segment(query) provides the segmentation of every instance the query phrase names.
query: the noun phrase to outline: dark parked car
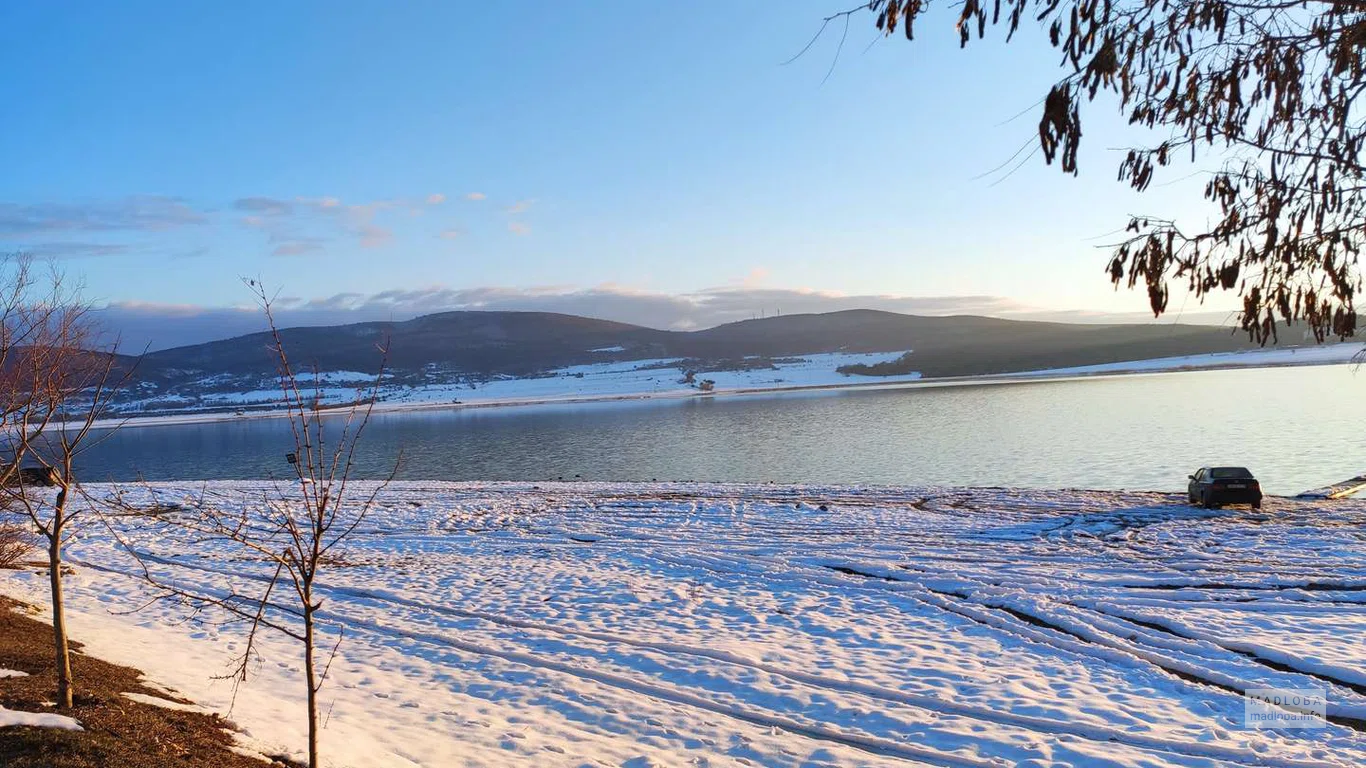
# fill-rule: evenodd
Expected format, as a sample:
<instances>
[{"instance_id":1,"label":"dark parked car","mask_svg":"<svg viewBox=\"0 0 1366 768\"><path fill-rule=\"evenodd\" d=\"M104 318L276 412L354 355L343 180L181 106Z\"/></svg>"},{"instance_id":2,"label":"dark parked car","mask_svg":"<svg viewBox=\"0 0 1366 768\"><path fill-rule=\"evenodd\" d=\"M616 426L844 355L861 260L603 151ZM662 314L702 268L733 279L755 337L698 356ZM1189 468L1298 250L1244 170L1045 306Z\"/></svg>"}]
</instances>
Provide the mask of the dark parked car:
<instances>
[{"instance_id":1,"label":"dark parked car","mask_svg":"<svg viewBox=\"0 0 1366 768\"><path fill-rule=\"evenodd\" d=\"M1188 495L1190 502L1211 509L1227 504L1249 504L1254 508L1261 508L1262 494L1259 483L1248 469L1240 467L1206 467L1189 476Z\"/></svg>"}]
</instances>

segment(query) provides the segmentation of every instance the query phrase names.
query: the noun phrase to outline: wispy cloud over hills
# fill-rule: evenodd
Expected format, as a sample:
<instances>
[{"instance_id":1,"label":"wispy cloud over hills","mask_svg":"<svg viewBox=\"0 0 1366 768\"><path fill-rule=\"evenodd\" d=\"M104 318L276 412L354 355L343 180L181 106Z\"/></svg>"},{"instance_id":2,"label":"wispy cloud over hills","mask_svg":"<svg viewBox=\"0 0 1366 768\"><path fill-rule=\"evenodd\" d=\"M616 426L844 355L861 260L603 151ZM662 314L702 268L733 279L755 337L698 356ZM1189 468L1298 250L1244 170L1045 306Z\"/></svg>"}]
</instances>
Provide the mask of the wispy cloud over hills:
<instances>
[{"instance_id":1,"label":"wispy cloud over hills","mask_svg":"<svg viewBox=\"0 0 1366 768\"><path fill-rule=\"evenodd\" d=\"M159 242L163 244L159 251L170 256L176 248L167 246L171 242L179 242L174 233L194 232L210 222L210 216L179 198L151 195L137 195L114 199L74 202L0 203L0 251L23 251L42 258L65 259L118 256L132 252L136 243Z\"/></svg>"},{"instance_id":2,"label":"wispy cloud over hills","mask_svg":"<svg viewBox=\"0 0 1366 768\"><path fill-rule=\"evenodd\" d=\"M39 242L28 245L24 250L28 253L41 258L61 259L95 257L123 254L129 250L129 246L125 244L74 242Z\"/></svg>"},{"instance_id":3,"label":"wispy cloud over hills","mask_svg":"<svg viewBox=\"0 0 1366 768\"><path fill-rule=\"evenodd\" d=\"M100 233L161 231L203 224L208 220L205 215L178 198L158 196L130 196L121 199L79 203L63 202L20 204L0 202L0 237L23 237L56 233Z\"/></svg>"},{"instance_id":4,"label":"wispy cloud over hills","mask_svg":"<svg viewBox=\"0 0 1366 768\"><path fill-rule=\"evenodd\" d=\"M725 287L680 294L648 292L610 284L584 289L556 286L533 288L479 287L462 289L443 287L383 291L369 294L351 292L313 299L280 299L276 317L283 326L319 326L378 320L401 320L441 311L542 311L595 317L663 329L694 330L765 315L827 312L851 309L873 309L912 314L935 315L972 314L1024 319L1082 322L1146 322L1151 316L1042 311L1006 298L987 296L916 297L877 295L844 295L826 292L773 288ZM159 349L261 331L264 324L256 308L217 308L125 302L111 304L100 313L109 329L119 332L129 347ZM1222 315L1186 315L1185 321L1217 324L1226 320Z\"/></svg>"},{"instance_id":5,"label":"wispy cloud over hills","mask_svg":"<svg viewBox=\"0 0 1366 768\"><path fill-rule=\"evenodd\" d=\"M145 254L162 256L214 248L226 234L237 239L237 247L261 246L260 255L301 256L346 249L377 249L393 245L399 236L461 231L468 222L443 192L417 196L355 201L332 196L245 196L217 204L193 203L182 198L158 195L137 195L92 201L0 202L0 252L22 251L53 258L69 258ZM526 234L530 224L498 213L496 209L484 209L488 226L505 227L512 234ZM508 203L506 210L525 214L531 200ZM466 193L461 199L468 201L484 200L483 193ZM478 207L466 206L466 214Z\"/></svg>"},{"instance_id":6,"label":"wispy cloud over hills","mask_svg":"<svg viewBox=\"0 0 1366 768\"><path fill-rule=\"evenodd\" d=\"M415 209L422 204L431 204L432 195L422 203L386 200L358 203L347 203L334 197L280 199L267 197L248 197L235 200L232 208L247 214L240 221L244 226L265 232L274 256L297 256L325 251L330 243L349 240L363 248L377 248L388 244L394 235L392 230L375 222L379 212L401 208Z\"/></svg>"},{"instance_id":7,"label":"wispy cloud over hills","mask_svg":"<svg viewBox=\"0 0 1366 768\"><path fill-rule=\"evenodd\" d=\"M765 315L836 311L846 309L877 309L916 314L993 314L1027 309L1015 301L987 296L947 297L914 297L847 295L828 292L773 288L723 287L681 294L644 291L609 284L585 289L551 286L532 288L510 288L504 287L395 289L371 294L348 293L294 303L286 309L295 312L348 312L369 317L410 317L434 312L458 310L506 311L544 311L596 317L664 329L691 330Z\"/></svg>"},{"instance_id":8,"label":"wispy cloud over hills","mask_svg":"<svg viewBox=\"0 0 1366 768\"><path fill-rule=\"evenodd\" d=\"M294 209L293 204L288 201L265 197L248 197L235 200L232 206L237 210L265 216L286 216L292 214Z\"/></svg>"},{"instance_id":9,"label":"wispy cloud over hills","mask_svg":"<svg viewBox=\"0 0 1366 768\"><path fill-rule=\"evenodd\" d=\"M279 241L272 251L272 255L279 256L296 256L317 253L325 250L324 241L318 238L298 237L288 237ZM272 237L272 242L276 241Z\"/></svg>"}]
</instances>

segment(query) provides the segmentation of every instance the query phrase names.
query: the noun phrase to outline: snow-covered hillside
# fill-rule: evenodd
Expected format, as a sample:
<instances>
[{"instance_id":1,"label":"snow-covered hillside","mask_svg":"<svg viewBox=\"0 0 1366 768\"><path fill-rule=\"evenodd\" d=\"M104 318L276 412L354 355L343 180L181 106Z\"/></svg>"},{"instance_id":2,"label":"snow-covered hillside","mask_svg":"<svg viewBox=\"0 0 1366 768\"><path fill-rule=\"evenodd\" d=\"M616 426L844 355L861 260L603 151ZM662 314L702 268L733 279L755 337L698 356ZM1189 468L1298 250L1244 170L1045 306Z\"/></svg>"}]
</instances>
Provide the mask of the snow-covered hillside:
<instances>
[{"instance_id":1,"label":"snow-covered hillside","mask_svg":"<svg viewBox=\"0 0 1366 768\"><path fill-rule=\"evenodd\" d=\"M404 405L509 402L540 400L683 395L698 392L701 381L713 381L714 391L825 386L853 383L910 381L920 378L918 373L892 377L870 377L838 373L840 366L880 363L898 358L903 352L886 353L829 353L787 358L735 361L725 368L692 367L683 359L643 359L579 365L556 369L535 377L498 377L488 380L470 381L433 371L426 383L398 382L387 376L379 390L380 401L387 406ZM241 381L242 390L212 391L223 383L220 377L210 377L199 384L194 397L175 396L129 397L118 404L123 413L143 413L164 410L187 412L275 407L282 399L278 384L269 380ZM368 396L375 380L374 374L344 371L302 375L299 382L311 394L316 391L322 404L348 403Z\"/></svg>"},{"instance_id":2,"label":"snow-covered hillside","mask_svg":"<svg viewBox=\"0 0 1366 768\"><path fill-rule=\"evenodd\" d=\"M1007 374L1012 377L1035 378L1049 376L1062 376L1190 370L1229 367L1247 367L1342 364L1360 361L1366 350L1366 345L1356 342L1349 342L1317 346L1274 348L1152 359Z\"/></svg>"},{"instance_id":3,"label":"snow-covered hillside","mask_svg":"<svg viewBox=\"0 0 1366 768\"><path fill-rule=\"evenodd\" d=\"M874 364L898 358L904 353L845 354L841 353L815 354L764 362L751 369L708 369L684 370L686 361L665 359L628 361L574 366L553 371L547 377L498 379L471 386L432 386L390 390L385 402L438 403L454 400L469 403L478 403L541 399L593 398L639 395L663 395L697 393L701 382L711 381L715 391L794 388L884 381L884 378L841 374L836 369L851 364ZM919 373L885 379L889 381L906 381L919 379ZM692 383L684 381L687 372L692 372Z\"/></svg>"},{"instance_id":4,"label":"snow-covered hillside","mask_svg":"<svg viewBox=\"0 0 1366 768\"><path fill-rule=\"evenodd\" d=\"M696 485L406 483L384 492L380 508L325 576L323 617L347 628L325 689L324 751L334 766L854 766L947 765L958 766L1353 766L1366 764L1366 513L1366 503L1269 500L1265 509L1198 510L1166 495L1064 491ZM175 604L146 602L129 561L97 526L83 530L69 548L75 572L67 582L72 634L93 654L144 668L154 680L224 712L232 699L230 683L212 680L242 646L239 628L191 619ZM301 666L296 648L272 638L231 716L261 748L299 752L303 746ZM259 587L259 561L143 527L137 545L176 563L158 567L183 582L241 591ZM1260 686L1323 689L1334 724L1322 730L1245 730L1243 690ZM208 503L231 509L260 498L261 483L211 483L206 486L153 486L135 492L140 504ZM45 582L40 573L6 573L0 591L40 603Z\"/></svg>"}]
</instances>

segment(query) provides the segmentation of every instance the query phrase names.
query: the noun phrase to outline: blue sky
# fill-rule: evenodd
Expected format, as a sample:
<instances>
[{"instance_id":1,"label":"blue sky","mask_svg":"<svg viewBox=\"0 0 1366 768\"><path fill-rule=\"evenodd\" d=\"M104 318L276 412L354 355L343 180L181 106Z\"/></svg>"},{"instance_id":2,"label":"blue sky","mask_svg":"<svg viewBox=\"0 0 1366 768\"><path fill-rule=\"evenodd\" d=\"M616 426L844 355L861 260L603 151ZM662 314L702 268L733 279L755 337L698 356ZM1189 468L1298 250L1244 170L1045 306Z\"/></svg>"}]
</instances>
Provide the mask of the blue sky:
<instances>
[{"instance_id":1,"label":"blue sky","mask_svg":"<svg viewBox=\"0 0 1366 768\"><path fill-rule=\"evenodd\" d=\"M1009 309L1140 311L1143 294L1113 291L1102 273L1105 242L1131 212L1199 215L1198 198L1185 186L1160 187L1140 199L1113 181L1123 124L1106 110L1091 109L1080 178L1065 177L1036 159L1012 175L979 176L1004 162L1036 132L1033 106L1056 76L1055 57L1036 32L1007 48L997 40L960 52L950 11L927 17L915 43L877 38L870 17L854 17L838 61L834 60L843 26L837 23L798 61L782 66L842 4L834 0L658 4L621 1L564 3L5 3L0 12L0 98L9 106L0 158L0 249L52 254L85 279L91 298L116 305L222 307L250 303L237 277L260 276L300 309L411 312L478 294L533 305L577 294L582 312L624 297L728 297L760 305L793 296L986 297Z\"/></svg>"}]
</instances>

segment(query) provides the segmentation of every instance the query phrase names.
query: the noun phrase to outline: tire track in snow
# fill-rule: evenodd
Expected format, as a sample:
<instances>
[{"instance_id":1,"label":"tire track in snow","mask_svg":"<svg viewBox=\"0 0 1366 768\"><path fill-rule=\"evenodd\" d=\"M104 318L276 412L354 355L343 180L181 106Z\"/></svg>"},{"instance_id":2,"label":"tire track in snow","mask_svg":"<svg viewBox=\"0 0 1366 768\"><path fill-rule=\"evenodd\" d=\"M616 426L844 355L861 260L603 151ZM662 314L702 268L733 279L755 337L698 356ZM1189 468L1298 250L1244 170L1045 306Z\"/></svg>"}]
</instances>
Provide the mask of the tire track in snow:
<instances>
[{"instance_id":1,"label":"tire track in snow","mask_svg":"<svg viewBox=\"0 0 1366 768\"><path fill-rule=\"evenodd\" d=\"M791 718L728 705L683 690L654 685L614 673L580 667L527 652L499 649L440 634L390 627L363 619L343 617L325 609L319 614L333 614L333 620L349 627L358 627L376 633L454 649L468 653L499 658L517 664L559 673L672 703L706 711L762 727L777 729L814 740L834 743L880 756L922 761L945 766L964 766L968 768L1003 768L1011 764L1003 758L978 759L911 745L876 736L852 734L817 724L805 724Z\"/></svg>"},{"instance_id":2,"label":"tire track in snow","mask_svg":"<svg viewBox=\"0 0 1366 768\"><path fill-rule=\"evenodd\" d=\"M1143 649L1136 649L1117 638L1110 640L1082 635L1020 610L976 600L969 595L933 589L919 582L890 575L871 573L845 566L825 565L827 569L855 577L864 582L872 580L903 585L909 589L892 592L944 610L996 630L1003 631L1057 650L1063 650L1113 663L1125 663L1130 666L1153 667L1191 683L1215 687L1240 696L1256 684ZM1357 717L1354 709L1351 714L1329 713L1326 720L1356 731L1366 732L1366 718ZM861 586L866 591L887 594L888 589L842 580L838 584L849 587ZM690 564L712 572L743 574L748 572L730 571L697 563ZM746 555L735 558L741 560L771 562L768 558ZM990 611L1000 611L1013 618L1014 623L991 615ZM830 584L829 580L812 577L811 582ZM1246 760L1245 755L1224 759ZM916 594L912 589L922 590L924 594ZM1292 668L1293 673L1308 674Z\"/></svg>"},{"instance_id":3,"label":"tire track in snow","mask_svg":"<svg viewBox=\"0 0 1366 768\"><path fill-rule=\"evenodd\" d=\"M507 628L542 632L566 638L581 638L604 643L613 643L669 655L687 655L758 671L829 692L848 693L948 715L961 716L1042 733L1074 736L1098 742L1110 742L1182 756L1198 756L1240 763L1248 759L1248 751L1200 742L1176 741L1095 725L1065 722L954 702L934 696L906 692L851 680L840 680L750 660L728 652L676 643L652 642L595 630L562 628L547 624L478 611L429 604L384 591L322 584L315 586L321 592L364 599L468 619L479 620ZM610 680L629 682L628 691L649 693L646 689L667 690L612 673L586 669L521 651L504 651L433 632L399 629L331 609L318 612L345 626L362 626L375 631L423 642L443 644L462 650L588 678L611 686ZM172 567L183 567L227 577L264 582L270 580L264 576L168 559L148 554L144 558ZM707 709L724 715L732 707L687 693L690 698L709 702ZM1291 760L1261 763L1298 768L1322 765ZM1006 629L999 624L981 621L976 615L953 611L999 630ZM741 717L751 723L793 730L776 722L760 721ZM101 570L129 575L115 569L83 563ZM760 717L790 720L779 715L764 715ZM850 568L849 573L868 576Z\"/></svg>"},{"instance_id":4,"label":"tire track in snow","mask_svg":"<svg viewBox=\"0 0 1366 768\"><path fill-rule=\"evenodd\" d=\"M1188 633L1154 618L1139 618L1110 610L1097 606L1090 606L1090 609L1109 617L1125 621L1189 641L1210 643L1228 652L1240 655L1278 671L1301 674L1318 679L1323 682L1345 688L1366 697L1366 685L1357 682L1347 681L1323 672L1303 669L1292 664L1264 657L1257 652L1228 643L1206 637L1199 637ZM1358 730L1366 730L1366 721L1358 721Z\"/></svg>"},{"instance_id":5,"label":"tire track in snow","mask_svg":"<svg viewBox=\"0 0 1366 768\"><path fill-rule=\"evenodd\" d=\"M774 728L813 740L837 744L879 756L918 761L956 768L1008 768L1010 762L1004 758L981 759L939 751L876 736L846 733L832 727L803 723L792 718L729 705L684 690L652 684L612 672L585 668L530 652L497 648L442 634L399 628L324 608L314 614L319 618L350 629L358 629L385 637L405 639L428 645L450 648L464 653L497 658L527 667L558 673L662 701L701 710L765 728ZM242 574L149 556L149 560L232 577L261 580L256 574ZM71 562L88 568L135 579L136 574L70 557ZM272 609L290 612L287 607L269 602ZM200 586L200 591L210 594L215 590Z\"/></svg>"},{"instance_id":6,"label":"tire track in snow","mask_svg":"<svg viewBox=\"0 0 1366 768\"><path fill-rule=\"evenodd\" d=\"M928 592L942 599L959 601L983 608L1002 611L1026 624L1058 633L1081 643L1119 652L1191 682L1219 688L1240 695L1259 684L1194 665L1145 648L1138 648L1093 624L1087 625L1092 634L1076 631L1048 618L1042 617L1013 606L998 604L990 600L979 600L968 594L938 590L920 584ZM1228 653L1247 658L1277 671L1303 675L1359 693L1366 692L1366 687L1263 658L1253 653L1202 638L1190 637L1166 627L1142 622L1123 615L1111 614L1096 608L1089 608L1099 614L1128 621L1141 626L1151 626L1172 636L1195 643L1206 642ZM1348 714L1330 711L1326 717L1329 721L1360 732L1366 732L1366 719L1357 715L1358 708L1352 708ZM862 578L911 584L916 582L888 575L869 573L842 566L828 566L833 570ZM1036 632L1028 632L1023 635L1061 649L1076 650L1075 642L1058 642ZM959 614L997 628L1006 629L1000 622L984 619L982 613L954 610ZM1081 606L1066 602L1070 608L1086 610ZM1192 655L1179 649L1171 648L1182 655Z\"/></svg>"},{"instance_id":7,"label":"tire track in snow","mask_svg":"<svg viewBox=\"0 0 1366 768\"><path fill-rule=\"evenodd\" d=\"M1196 742L1179 742L1136 734L1113 728L1063 722L960 703L938 697L901 691L852 680L841 680L749 660L727 652L675 643L651 642L593 630L565 629L541 623L503 617L480 612L432 605L390 594L364 589L323 587L324 591L336 592L464 618L479 619L510 628L535 630L570 638L580 637L606 643L615 643L671 655L690 655L750 669L829 691L863 695L873 699L902 704L943 714L961 716L1045 733L1071 735L1095 741L1120 743L1135 747L1188 756L1199 756L1236 761L1246 760L1247 752Z\"/></svg>"}]
</instances>

